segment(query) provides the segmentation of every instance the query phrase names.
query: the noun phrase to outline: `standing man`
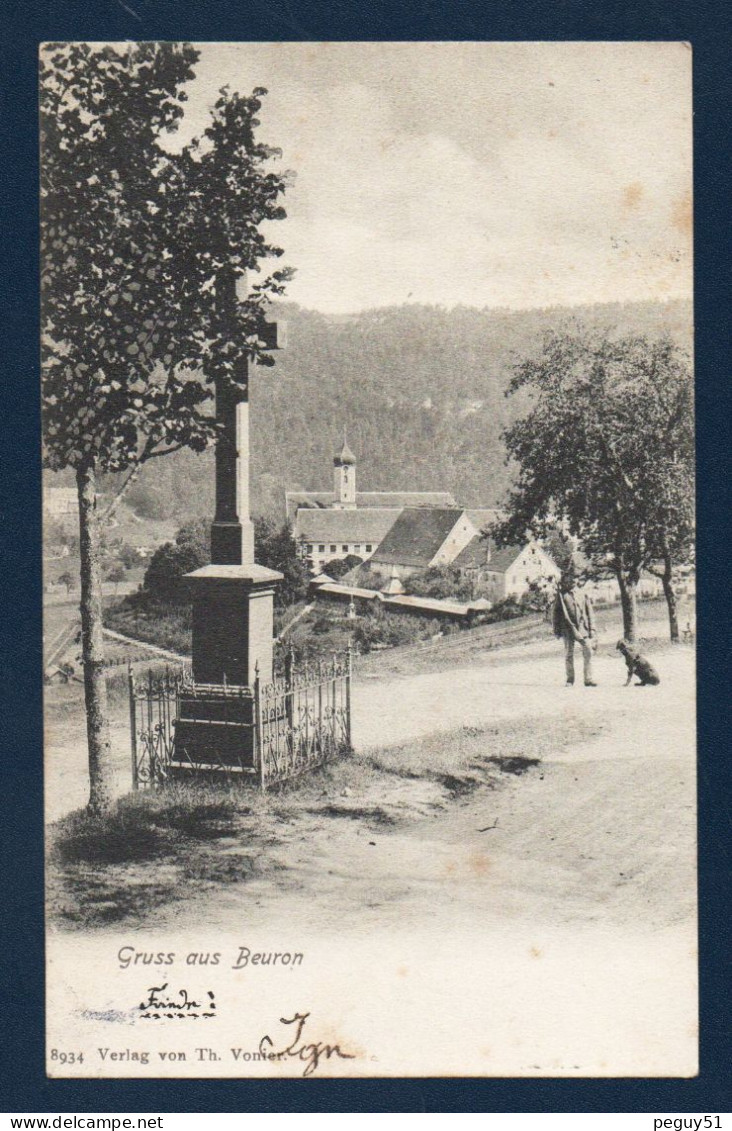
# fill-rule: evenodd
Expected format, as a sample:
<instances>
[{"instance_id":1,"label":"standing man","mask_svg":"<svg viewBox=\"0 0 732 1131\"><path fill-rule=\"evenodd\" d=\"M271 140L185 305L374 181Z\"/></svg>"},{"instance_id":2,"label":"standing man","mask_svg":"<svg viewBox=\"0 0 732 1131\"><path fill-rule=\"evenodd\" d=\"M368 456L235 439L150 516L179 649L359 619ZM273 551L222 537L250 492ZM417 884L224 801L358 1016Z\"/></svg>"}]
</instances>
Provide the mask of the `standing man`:
<instances>
[{"instance_id":1,"label":"standing man","mask_svg":"<svg viewBox=\"0 0 732 1131\"><path fill-rule=\"evenodd\" d=\"M577 642L582 649L584 669L584 683L588 688L597 686L593 678L592 665L593 651L596 644L595 626L592 605L587 595L579 589L574 567L571 563L563 573L560 580L553 612L553 628L555 636L564 639L565 648L566 682L568 686L574 685L574 647Z\"/></svg>"}]
</instances>

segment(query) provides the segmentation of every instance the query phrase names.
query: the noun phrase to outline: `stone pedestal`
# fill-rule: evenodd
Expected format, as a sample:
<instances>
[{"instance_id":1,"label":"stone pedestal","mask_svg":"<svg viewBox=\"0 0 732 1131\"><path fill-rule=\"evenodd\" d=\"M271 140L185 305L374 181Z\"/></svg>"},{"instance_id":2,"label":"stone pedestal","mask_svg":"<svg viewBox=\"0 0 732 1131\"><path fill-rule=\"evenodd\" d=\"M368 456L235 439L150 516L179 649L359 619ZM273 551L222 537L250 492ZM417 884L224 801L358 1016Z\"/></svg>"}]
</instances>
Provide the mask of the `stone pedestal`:
<instances>
[{"instance_id":1,"label":"stone pedestal","mask_svg":"<svg viewBox=\"0 0 732 1131\"><path fill-rule=\"evenodd\" d=\"M253 687L257 664L261 681L268 682L272 677L273 651L273 608L274 586L283 578L280 573L255 564L239 565L211 564L186 575L192 596L193 612L192 663L194 683Z\"/></svg>"},{"instance_id":2,"label":"stone pedestal","mask_svg":"<svg viewBox=\"0 0 732 1131\"><path fill-rule=\"evenodd\" d=\"M212 564L187 575L193 606L192 671L194 686L180 697L171 772L178 775L190 772L221 771L255 774L256 766L254 685L257 672L263 684L269 682L273 674L273 606L274 586L283 578L280 573L255 564L240 565Z\"/></svg>"}]
</instances>

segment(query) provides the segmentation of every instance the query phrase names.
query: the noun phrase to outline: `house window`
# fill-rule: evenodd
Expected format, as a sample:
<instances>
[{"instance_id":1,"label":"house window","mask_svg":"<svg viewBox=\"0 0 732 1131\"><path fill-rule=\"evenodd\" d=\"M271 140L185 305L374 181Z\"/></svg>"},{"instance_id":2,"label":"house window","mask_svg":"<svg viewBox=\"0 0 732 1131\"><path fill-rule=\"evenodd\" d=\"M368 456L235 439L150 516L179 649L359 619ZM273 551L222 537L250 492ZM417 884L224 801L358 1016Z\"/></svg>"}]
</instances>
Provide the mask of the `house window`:
<instances>
[{"instance_id":1,"label":"house window","mask_svg":"<svg viewBox=\"0 0 732 1131\"><path fill-rule=\"evenodd\" d=\"M337 547L335 544L331 544L330 547L330 551L331 553L335 553L337 549Z\"/></svg>"},{"instance_id":2,"label":"house window","mask_svg":"<svg viewBox=\"0 0 732 1131\"><path fill-rule=\"evenodd\" d=\"M359 553L360 551L360 544L355 544L353 548L355 553Z\"/></svg>"},{"instance_id":3,"label":"house window","mask_svg":"<svg viewBox=\"0 0 732 1131\"><path fill-rule=\"evenodd\" d=\"M366 544L365 549L366 552L368 553L372 552L372 544Z\"/></svg>"},{"instance_id":4,"label":"house window","mask_svg":"<svg viewBox=\"0 0 732 1131\"><path fill-rule=\"evenodd\" d=\"M312 553L315 549L315 545L313 544L308 544L308 548L307 546L308 551Z\"/></svg>"},{"instance_id":5,"label":"house window","mask_svg":"<svg viewBox=\"0 0 732 1131\"><path fill-rule=\"evenodd\" d=\"M342 551L347 553L348 551L348 546L347 544L343 544L342 547Z\"/></svg>"},{"instance_id":6,"label":"house window","mask_svg":"<svg viewBox=\"0 0 732 1131\"><path fill-rule=\"evenodd\" d=\"M323 544L319 544L318 549L319 553L324 553L325 551L325 545Z\"/></svg>"}]
</instances>

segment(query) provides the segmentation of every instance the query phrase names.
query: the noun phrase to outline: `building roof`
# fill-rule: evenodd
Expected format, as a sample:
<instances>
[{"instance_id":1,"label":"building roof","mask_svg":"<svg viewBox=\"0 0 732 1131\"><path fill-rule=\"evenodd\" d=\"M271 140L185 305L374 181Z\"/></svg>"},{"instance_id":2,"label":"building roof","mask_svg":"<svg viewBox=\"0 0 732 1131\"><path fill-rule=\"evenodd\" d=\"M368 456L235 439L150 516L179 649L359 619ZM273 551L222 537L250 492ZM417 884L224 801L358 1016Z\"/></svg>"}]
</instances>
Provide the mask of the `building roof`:
<instances>
[{"instance_id":1,"label":"building roof","mask_svg":"<svg viewBox=\"0 0 732 1131\"><path fill-rule=\"evenodd\" d=\"M334 464L338 466L346 464L351 465L356 465L356 458L348 446L345 437L341 453L334 456Z\"/></svg>"},{"instance_id":2,"label":"building roof","mask_svg":"<svg viewBox=\"0 0 732 1131\"><path fill-rule=\"evenodd\" d=\"M429 565L458 521L465 513L461 508L408 508L403 509L371 560L379 563L425 567Z\"/></svg>"},{"instance_id":3,"label":"building roof","mask_svg":"<svg viewBox=\"0 0 732 1131\"><path fill-rule=\"evenodd\" d=\"M526 544L522 545L511 545L500 548L496 548L492 538L490 541L490 557L486 565L486 569L490 572L499 573L504 573L511 567L522 552L526 548Z\"/></svg>"},{"instance_id":4,"label":"building roof","mask_svg":"<svg viewBox=\"0 0 732 1131\"><path fill-rule=\"evenodd\" d=\"M486 567L491 546L490 540L478 533L464 548L451 564L462 569ZM469 518L472 512L467 511Z\"/></svg>"},{"instance_id":5,"label":"building roof","mask_svg":"<svg viewBox=\"0 0 732 1131\"><path fill-rule=\"evenodd\" d=\"M310 542L357 543L378 544L397 520L401 512L400 508L365 508L363 509L301 509L297 512L293 533L296 539Z\"/></svg>"},{"instance_id":6,"label":"building roof","mask_svg":"<svg viewBox=\"0 0 732 1131\"><path fill-rule=\"evenodd\" d=\"M382 596L380 592L374 590L332 582L328 582L317 587L317 595L328 594L356 599L357 598L367 600L381 600Z\"/></svg>"},{"instance_id":7,"label":"building roof","mask_svg":"<svg viewBox=\"0 0 732 1131\"><path fill-rule=\"evenodd\" d=\"M392 596L386 596L382 598L384 605L390 605L394 607L421 610L438 614L464 617L468 616L471 610L471 605L467 603L460 603L448 600L401 594Z\"/></svg>"},{"instance_id":8,"label":"building roof","mask_svg":"<svg viewBox=\"0 0 732 1131\"><path fill-rule=\"evenodd\" d=\"M382 508L424 507L449 507L456 506L454 497L448 492L380 492L357 492L355 501L357 509ZM284 494L288 520L293 521L298 510L307 509L321 509L332 508L336 500L335 493L324 491L289 491Z\"/></svg>"}]
</instances>

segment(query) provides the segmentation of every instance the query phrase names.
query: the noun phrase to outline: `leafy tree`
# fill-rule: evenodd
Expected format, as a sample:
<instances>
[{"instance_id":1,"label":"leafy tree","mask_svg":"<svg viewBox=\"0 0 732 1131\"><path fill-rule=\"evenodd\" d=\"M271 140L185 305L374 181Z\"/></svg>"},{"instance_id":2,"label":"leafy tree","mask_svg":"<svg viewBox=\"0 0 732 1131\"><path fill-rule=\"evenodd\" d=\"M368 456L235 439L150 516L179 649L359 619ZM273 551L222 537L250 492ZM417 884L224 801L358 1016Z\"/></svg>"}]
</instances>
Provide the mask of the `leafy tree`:
<instances>
[{"instance_id":1,"label":"leafy tree","mask_svg":"<svg viewBox=\"0 0 732 1131\"><path fill-rule=\"evenodd\" d=\"M307 571L297 552L297 545L292 535L291 526L287 522L280 526L271 520L258 516L254 521L255 531L255 554L257 562L269 568L280 571L283 575L283 581L279 583L275 591L275 607L281 607L292 604L305 597L308 582Z\"/></svg>"},{"instance_id":2,"label":"leafy tree","mask_svg":"<svg viewBox=\"0 0 732 1131\"><path fill-rule=\"evenodd\" d=\"M612 571L619 583L625 636L632 641L636 633L636 590L642 572L659 557L665 544L671 554L685 554L689 541L680 531L690 531L693 518L692 378L686 356L666 338L653 342L643 337L616 339L581 332L546 335L541 354L518 365L507 394L525 393L529 399L529 412L503 433L509 456L519 464L518 481L509 498L509 518L495 531L501 541L516 541L530 532L539 537L556 525L578 540L599 569Z\"/></svg>"},{"instance_id":3,"label":"leafy tree","mask_svg":"<svg viewBox=\"0 0 732 1131\"><path fill-rule=\"evenodd\" d=\"M653 556L647 567L650 572L661 579L669 615L670 639L677 644L679 640L678 609L675 587L678 566L693 564L695 557L695 460L693 428L690 409L691 393L689 388L683 421L674 431L674 437L664 462L658 469L658 511L649 535Z\"/></svg>"},{"instance_id":4,"label":"leafy tree","mask_svg":"<svg viewBox=\"0 0 732 1131\"><path fill-rule=\"evenodd\" d=\"M104 663L97 482L103 472L125 472L122 491L147 461L186 447L201 452L217 431L210 410L213 385L224 393L241 383L246 359L272 364L263 350L260 333L266 300L281 292L288 272L276 271L252 287L245 301L223 303L247 270L258 271L261 260L281 253L262 236L260 224L285 216L279 201L286 180L266 167L274 152L254 140L262 89L247 97L222 90L203 137L174 152L159 143L177 127L199 52L189 44L149 43L97 47L80 42L44 46L41 55L43 388L45 465L54 470L73 469L79 496L82 642L92 811L102 811L110 805L112 772Z\"/></svg>"},{"instance_id":5,"label":"leafy tree","mask_svg":"<svg viewBox=\"0 0 732 1131\"><path fill-rule=\"evenodd\" d=\"M63 584L66 588L67 595L69 594L71 589L75 583L75 579L72 574L68 572L63 572L58 578L59 584Z\"/></svg>"},{"instance_id":6,"label":"leafy tree","mask_svg":"<svg viewBox=\"0 0 732 1131\"><path fill-rule=\"evenodd\" d=\"M176 535L175 542L168 542L159 547L152 556L143 578L143 591L151 597L166 604L187 604L190 596L183 576L210 562L210 521L204 518L196 518L183 525Z\"/></svg>"},{"instance_id":7,"label":"leafy tree","mask_svg":"<svg viewBox=\"0 0 732 1131\"><path fill-rule=\"evenodd\" d=\"M324 565L323 570L328 576L332 577L336 581L343 577L353 569L363 564L363 559L357 555L353 554L347 554L343 559L333 558Z\"/></svg>"}]
</instances>

